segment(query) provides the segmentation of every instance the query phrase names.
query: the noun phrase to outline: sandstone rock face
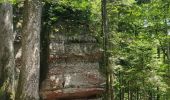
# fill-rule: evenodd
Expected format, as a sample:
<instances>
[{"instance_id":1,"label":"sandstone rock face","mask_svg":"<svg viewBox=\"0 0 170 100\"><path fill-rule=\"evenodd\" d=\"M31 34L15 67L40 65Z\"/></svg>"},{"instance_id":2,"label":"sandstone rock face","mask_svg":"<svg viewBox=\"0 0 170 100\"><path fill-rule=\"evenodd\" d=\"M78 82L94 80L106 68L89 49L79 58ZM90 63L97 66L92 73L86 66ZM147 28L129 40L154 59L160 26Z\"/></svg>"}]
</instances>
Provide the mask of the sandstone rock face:
<instances>
[{"instance_id":1,"label":"sandstone rock face","mask_svg":"<svg viewBox=\"0 0 170 100\"><path fill-rule=\"evenodd\" d=\"M48 72L46 76L46 79L42 82L41 89L41 94L43 99L50 100L61 100L91 100L93 99L86 99L95 96L97 96L103 93L104 89L99 86L105 81L103 77L99 71L99 62L101 59L101 51L98 47L96 41L92 36L86 35L81 34L72 36L68 36L61 34L54 34L52 39L50 40L49 51L50 49L49 61ZM96 100L98 99L94 99L92 100Z\"/></svg>"}]
</instances>

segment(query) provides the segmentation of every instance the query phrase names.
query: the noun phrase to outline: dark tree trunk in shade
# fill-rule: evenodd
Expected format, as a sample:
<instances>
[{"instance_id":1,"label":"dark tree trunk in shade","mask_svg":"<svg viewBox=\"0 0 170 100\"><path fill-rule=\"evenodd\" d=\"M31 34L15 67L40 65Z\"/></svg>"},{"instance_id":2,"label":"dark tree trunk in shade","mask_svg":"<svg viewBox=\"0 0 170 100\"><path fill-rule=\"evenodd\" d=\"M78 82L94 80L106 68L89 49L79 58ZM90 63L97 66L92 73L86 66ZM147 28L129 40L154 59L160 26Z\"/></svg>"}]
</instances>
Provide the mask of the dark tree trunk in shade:
<instances>
[{"instance_id":1,"label":"dark tree trunk in shade","mask_svg":"<svg viewBox=\"0 0 170 100\"><path fill-rule=\"evenodd\" d=\"M18 88L16 96L16 100L39 100L39 81L40 63L40 36L41 18L41 1L39 0L25 0L24 3L24 17L23 21L22 38L22 65L19 79Z\"/></svg>"},{"instance_id":2,"label":"dark tree trunk in shade","mask_svg":"<svg viewBox=\"0 0 170 100\"><path fill-rule=\"evenodd\" d=\"M49 51L49 34L50 26L48 24L44 23L43 22L41 26L41 30L40 41L41 39L40 48L41 49L40 56L40 88L41 86L42 81L44 81L47 75L49 68L48 69ZM45 13L47 12L45 11L49 9L49 5L47 4L45 4L42 9L42 18L41 20L45 22L48 21L46 17L47 17Z\"/></svg>"},{"instance_id":3,"label":"dark tree trunk in shade","mask_svg":"<svg viewBox=\"0 0 170 100\"><path fill-rule=\"evenodd\" d=\"M15 65L14 56L13 39L14 41L13 26L13 16L12 5L10 3L6 2L4 3L0 3L0 36L0 41L1 39L0 46L0 90L1 88L0 100L10 100L14 99L15 89L15 75L14 71Z\"/></svg>"},{"instance_id":4,"label":"dark tree trunk in shade","mask_svg":"<svg viewBox=\"0 0 170 100\"><path fill-rule=\"evenodd\" d=\"M160 100L160 95L161 94L157 93L157 100ZM157 92L159 92L159 87L157 87Z\"/></svg>"},{"instance_id":5,"label":"dark tree trunk in shade","mask_svg":"<svg viewBox=\"0 0 170 100\"><path fill-rule=\"evenodd\" d=\"M136 100L139 100L139 88L137 88L136 93Z\"/></svg>"}]
</instances>

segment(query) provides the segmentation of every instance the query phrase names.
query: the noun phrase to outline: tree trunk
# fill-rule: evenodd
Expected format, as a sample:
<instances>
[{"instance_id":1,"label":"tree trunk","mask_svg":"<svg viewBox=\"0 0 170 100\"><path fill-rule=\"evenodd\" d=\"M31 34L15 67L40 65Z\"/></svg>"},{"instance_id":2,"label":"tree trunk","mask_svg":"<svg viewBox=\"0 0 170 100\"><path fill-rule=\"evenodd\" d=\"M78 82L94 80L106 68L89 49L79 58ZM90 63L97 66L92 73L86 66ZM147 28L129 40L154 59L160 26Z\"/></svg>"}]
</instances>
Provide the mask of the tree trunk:
<instances>
[{"instance_id":1,"label":"tree trunk","mask_svg":"<svg viewBox=\"0 0 170 100\"><path fill-rule=\"evenodd\" d=\"M157 99L155 100L160 100L159 88L158 86L157 89L157 93L158 91L157 95Z\"/></svg>"},{"instance_id":2,"label":"tree trunk","mask_svg":"<svg viewBox=\"0 0 170 100\"><path fill-rule=\"evenodd\" d=\"M130 100L133 100L133 92L134 91L130 90Z\"/></svg>"},{"instance_id":3,"label":"tree trunk","mask_svg":"<svg viewBox=\"0 0 170 100\"><path fill-rule=\"evenodd\" d=\"M107 14L107 10L106 8L107 4L107 0L101 0L102 4L101 3L102 17L102 26L103 42L103 46L104 54L103 52L104 56L103 54L104 60L104 65L106 77L106 99L109 100L113 100L113 86L112 88L113 79L111 78L113 78L112 74L113 76L110 66L109 61L108 57L109 59L108 48L109 50L108 46L109 48L108 43L109 38L108 35L108 29Z\"/></svg>"},{"instance_id":4,"label":"tree trunk","mask_svg":"<svg viewBox=\"0 0 170 100\"><path fill-rule=\"evenodd\" d=\"M137 88L136 96L136 100L139 100L139 88Z\"/></svg>"},{"instance_id":5,"label":"tree trunk","mask_svg":"<svg viewBox=\"0 0 170 100\"><path fill-rule=\"evenodd\" d=\"M130 82L128 82L128 100L130 100Z\"/></svg>"},{"instance_id":6,"label":"tree trunk","mask_svg":"<svg viewBox=\"0 0 170 100\"><path fill-rule=\"evenodd\" d=\"M7 3L1 3L0 6L0 39L1 40L0 45L0 100L10 100L14 99L15 89L15 74L14 70L15 66L14 53L13 42L14 38L13 29L13 16L12 5L10 3L6 2Z\"/></svg>"},{"instance_id":7,"label":"tree trunk","mask_svg":"<svg viewBox=\"0 0 170 100\"><path fill-rule=\"evenodd\" d=\"M48 63L49 59L48 60L49 56L49 46L48 48L49 44L49 38L48 37L49 33L45 30L48 28L44 28L46 29L42 29L45 31L41 33L41 36L42 36L41 39L41 43L40 50L41 48L40 59L40 88L42 84L41 84L45 79L48 73L49 67ZM42 35L43 34L43 37Z\"/></svg>"},{"instance_id":8,"label":"tree trunk","mask_svg":"<svg viewBox=\"0 0 170 100\"><path fill-rule=\"evenodd\" d=\"M152 96L152 91L150 89L148 92L149 100L152 100L153 96L152 98L153 94Z\"/></svg>"},{"instance_id":9,"label":"tree trunk","mask_svg":"<svg viewBox=\"0 0 170 100\"><path fill-rule=\"evenodd\" d=\"M110 52L108 51L111 49L112 45L109 40L110 39L109 34L109 30L107 16L107 0L101 0L102 4L101 6L102 14L102 26L103 42L103 46L104 54L103 52L104 56L103 54L104 58L104 65L106 76L106 96L107 100L112 100L114 99L113 88L113 74L112 63L111 65L112 61L108 59L112 57Z\"/></svg>"},{"instance_id":10,"label":"tree trunk","mask_svg":"<svg viewBox=\"0 0 170 100\"><path fill-rule=\"evenodd\" d=\"M41 49L40 56L40 86L41 88L41 84L45 79L47 75L49 68L48 70L49 51L49 35L50 25L46 24L47 23L42 23L41 28L42 29L40 39L41 37L40 41L41 39L40 48ZM46 4L43 6L42 13L42 19L44 22L48 21L46 17L46 10L50 9L47 7L50 5Z\"/></svg>"},{"instance_id":11,"label":"tree trunk","mask_svg":"<svg viewBox=\"0 0 170 100\"><path fill-rule=\"evenodd\" d=\"M24 16L22 34L22 65L21 70L18 87L16 98L16 100L39 100L39 81L40 63L40 36L41 18L41 2L38 0L25 0L24 5Z\"/></svg>"}]
</instances>

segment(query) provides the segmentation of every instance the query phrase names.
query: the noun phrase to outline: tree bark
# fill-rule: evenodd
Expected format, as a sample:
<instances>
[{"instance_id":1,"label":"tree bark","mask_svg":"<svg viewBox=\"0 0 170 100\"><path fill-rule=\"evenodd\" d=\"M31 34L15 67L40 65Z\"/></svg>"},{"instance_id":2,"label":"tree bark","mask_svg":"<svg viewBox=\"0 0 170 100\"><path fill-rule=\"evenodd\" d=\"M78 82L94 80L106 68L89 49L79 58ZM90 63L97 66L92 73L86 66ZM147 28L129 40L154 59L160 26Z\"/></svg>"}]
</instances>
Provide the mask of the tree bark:
<instances>
[{"instance_id":1,"label":"tree bark","mask_svg":"<svg viewBox=\"0 0 170 100\"><path fill-rule=\"evenodd\" d=\"M15 67L14 54L13 39L14 41L13 28L13 15L12 5L10 3L6 2L0 4L0 37L1 42L0 43L0 100L10 100L14 99L15 89L15 76L14 69Z\"/></svg>"},{"instance_id":2,"label":"tree bark","mask_svg":"<svg viewBox=\"0 0 170 100\"><path fill-rule=\"evenodd\" d=\"M40 63L40 36L41 18L41 1L39 0L25 0L24 3L24 16L22 34L22 64L20 76L19 80L17 93L16 98L16 100L39 100L39 81Z\"/></svg>"},{"instance_id":3,"label":"tree bark","mask_svg":"<svg viewBox=\"0 0 170 100\"><path fill-rule=\"evenodd\" d=\"M107 2L106 0L101 0L101 4L102 18L102 27L103 41L103 47L104 53L103 54L104 60L103 58L105 72L106 76L106 99L109 100L110 100L111 96L110 98L110 85L109 82L110 84L110 80L109 69L108 64L107 49L108 51L107 47L108 35L107 31L108 33L107 27L107 23L108 25L107 20L107 12L106 8Z\"/></svg>"},{"instance_id":4,"label":"tree bark","mask_svg":"<svg viewBox=\"0 0 170 100\"><path fill-rule=\"evenodd\" d=\"M41 41L40 46L41 51L40 54L40 86L41 88L41 83L45 80L48 73L49 68L48 68L49 48L49 35L50 25L46 24L47 23L42 23L41 28L42 29L40 37L41 38L40 41L41 39L40 43ZM49 21L48 20L46 17L46 10L50 9L49 8L49 4L45 4L42 9L42 18L41 20L45 22L45 21Z\"/></svg>"},{"instance_id":5,"label":"tree bark","mask_svg":"<svg viewBox=\"0 0 170 100\"><path fill-rule=\"evenodd\" d=\"M103 48L104 52L103 55L104 59L103 59L105 71L106 77L106 99L108 100L112 100L114 99L113 90L113 74L112 67L110 62L112 62L108 59L111 57L111 53L107 52L110 50L111 44L109 42L109 31L107 16L107 0L101 0L101 4L102 16L102 26L103 42Z\"/></svg>"}]
</instances>

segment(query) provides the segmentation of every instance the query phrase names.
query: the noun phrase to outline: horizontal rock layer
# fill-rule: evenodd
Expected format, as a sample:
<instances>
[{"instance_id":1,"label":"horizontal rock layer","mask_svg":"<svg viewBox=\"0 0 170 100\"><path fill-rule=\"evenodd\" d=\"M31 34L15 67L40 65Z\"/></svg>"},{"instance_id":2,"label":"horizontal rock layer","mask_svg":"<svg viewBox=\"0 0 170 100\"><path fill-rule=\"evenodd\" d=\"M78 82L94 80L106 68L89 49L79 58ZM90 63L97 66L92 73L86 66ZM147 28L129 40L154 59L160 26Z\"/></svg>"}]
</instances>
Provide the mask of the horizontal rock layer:
<instances>
[{"instance_id":1,"label":"horizontal rock layer","mask_svg":"<svg viewBox=\"0 0 170 100\"><path fill-rule=\"evenodd\" d=\"M45 98L43 99L46 100L91 100L87 98L89 98L89 97L93 98L96 97L104 92L104 89L100 88L73 88L75 89L71 88L67 88L69 89L65 89L53 91L45 91L40 93L41 97ZM95 100L97 100L96 98Z\"/></svg>"}]
</instances>

